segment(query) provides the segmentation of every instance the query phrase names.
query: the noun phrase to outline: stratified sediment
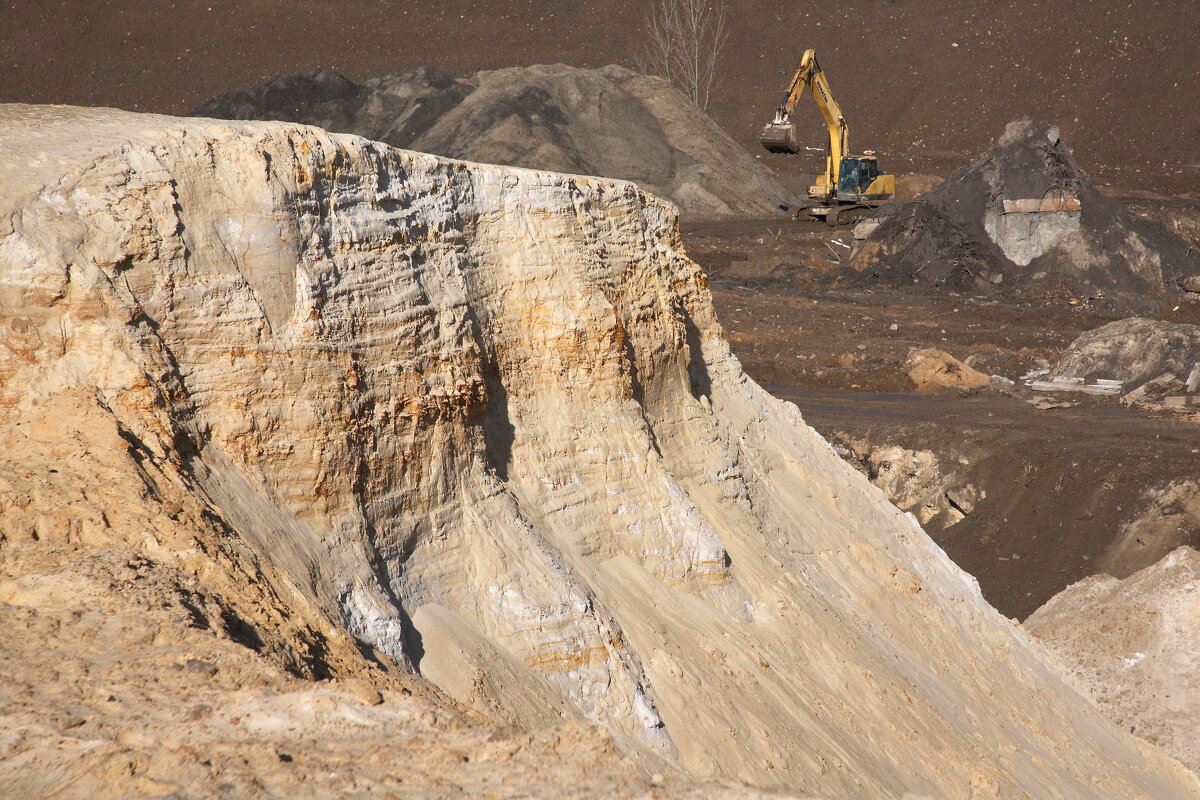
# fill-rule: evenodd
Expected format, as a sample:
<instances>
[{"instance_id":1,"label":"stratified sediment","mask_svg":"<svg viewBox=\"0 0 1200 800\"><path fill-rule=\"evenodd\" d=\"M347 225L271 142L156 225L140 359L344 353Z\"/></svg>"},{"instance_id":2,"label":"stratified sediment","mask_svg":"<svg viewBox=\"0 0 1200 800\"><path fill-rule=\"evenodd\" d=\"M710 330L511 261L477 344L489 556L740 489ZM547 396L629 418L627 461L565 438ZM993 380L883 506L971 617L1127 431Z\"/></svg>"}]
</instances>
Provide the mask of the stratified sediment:
<instances>
[{"instance_id":1,"label":"stratified sediment","mask_svg":"<svg viewBox=\"0 0 1200 800\"><path fill-rule=\"evenodd\" d=\"M721 336L701 272L682 252L673 208L627 183L457 162L289 123L233 123L51 107L5 106L0 111L0 147L7 172L0 223L0 254L3 528L10 541L83 544L119 541L188 572L225 602L270 655L302 672L361 651L424 675L478 714L528 727L584 716L609 728L623 751L651 769L845 797L1193 797L1197 785L1173 760L1117 728L1063 682L1019 628L986 605L973 581L805 424L795 407L770 397L744 375Z\"/></svg>"}]
</instances>

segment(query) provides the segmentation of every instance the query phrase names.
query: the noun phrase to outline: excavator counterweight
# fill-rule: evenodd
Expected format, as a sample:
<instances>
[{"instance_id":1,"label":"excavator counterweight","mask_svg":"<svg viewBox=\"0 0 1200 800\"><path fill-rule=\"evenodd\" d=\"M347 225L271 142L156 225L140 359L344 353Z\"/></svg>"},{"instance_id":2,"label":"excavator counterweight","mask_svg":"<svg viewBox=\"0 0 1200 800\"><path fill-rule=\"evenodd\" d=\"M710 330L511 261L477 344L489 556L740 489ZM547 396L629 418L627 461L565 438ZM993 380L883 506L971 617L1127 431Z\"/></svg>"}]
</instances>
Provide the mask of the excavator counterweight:
<instances>
[{"instance_id":1,"label":"excavator counterweight","mask_svg":"<svg viewBox=\"0 0 1200 800\"><path fill-rule=\"evenodd\" d=\"M822 204L808 210L810 214L826 218L832 224L862 216L851 212L861 209L869 209L894 195L894 175L880 173L874 154L870 151L860 156L849 155L848 125L840 107L834 99L827 80L815 57L815 50L807 49L772 120L762 129L759 139L764 148L771 152L795 154L801 150L792 116L806 87L810 89L828 129L829 141L824 172L809 189L810 198Z\"/></svg>"}]
</instances>

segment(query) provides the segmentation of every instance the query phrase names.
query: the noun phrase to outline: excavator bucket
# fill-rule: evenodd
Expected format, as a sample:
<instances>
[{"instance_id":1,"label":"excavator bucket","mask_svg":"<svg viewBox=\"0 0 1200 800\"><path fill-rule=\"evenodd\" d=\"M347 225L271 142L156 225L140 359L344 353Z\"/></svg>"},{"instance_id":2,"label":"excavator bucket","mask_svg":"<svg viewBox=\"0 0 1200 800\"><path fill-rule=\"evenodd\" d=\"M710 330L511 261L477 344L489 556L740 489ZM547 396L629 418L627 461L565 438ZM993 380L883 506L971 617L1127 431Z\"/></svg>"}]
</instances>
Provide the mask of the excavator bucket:
<instances>
[{"instance_id":1,"label":"excavator bucket","mask_svg":"<svg viewBox=\"0 0 1200 800\"><path fill-rule=\"evenodd\" d=\"M765 125L760 134L759 140L765 149L772 152L795 154L799 152L794 125L789 123L772 123Z\"/></svg>"}]
</instances>

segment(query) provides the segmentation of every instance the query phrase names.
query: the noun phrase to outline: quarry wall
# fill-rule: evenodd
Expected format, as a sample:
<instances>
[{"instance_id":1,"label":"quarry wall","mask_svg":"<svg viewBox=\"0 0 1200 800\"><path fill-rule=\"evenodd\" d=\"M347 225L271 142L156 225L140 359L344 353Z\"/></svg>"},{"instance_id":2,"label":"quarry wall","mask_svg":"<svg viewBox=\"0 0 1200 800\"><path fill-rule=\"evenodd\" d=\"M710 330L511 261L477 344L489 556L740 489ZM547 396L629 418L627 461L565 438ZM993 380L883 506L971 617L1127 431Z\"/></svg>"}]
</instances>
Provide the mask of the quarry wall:
<instances>
[{"instance_id":1,"label":"quarry wall","mask_svg":"<svg viewBox=\"0 0 1200 800\"><path fill-rule=\"evenodd\" d=\"M342 641L427 677L477 713L531 727L582 715L610 728L623 750L649 768L850 797L895 797L911 792L949 797L1196 797L1195 780L1165 755L1119 730L1060 678L1020 628L987 606L973 580L805 424L799 412L749 381L723 340L701 272L683 253L673 208L629 183L457 162L295 124L220 122L57 107L0 106L0 153L12 177L0 197L0 433L11 443L4 460L4 529L16 538L120 538L187 567L228 597L279 658L305 664L304 648ZM50 470L58 490L31 493ZM76 492L78 507L63 509L62 491ZM108 478L88 464L109 462Z\"/></svg>"}]
</instances>

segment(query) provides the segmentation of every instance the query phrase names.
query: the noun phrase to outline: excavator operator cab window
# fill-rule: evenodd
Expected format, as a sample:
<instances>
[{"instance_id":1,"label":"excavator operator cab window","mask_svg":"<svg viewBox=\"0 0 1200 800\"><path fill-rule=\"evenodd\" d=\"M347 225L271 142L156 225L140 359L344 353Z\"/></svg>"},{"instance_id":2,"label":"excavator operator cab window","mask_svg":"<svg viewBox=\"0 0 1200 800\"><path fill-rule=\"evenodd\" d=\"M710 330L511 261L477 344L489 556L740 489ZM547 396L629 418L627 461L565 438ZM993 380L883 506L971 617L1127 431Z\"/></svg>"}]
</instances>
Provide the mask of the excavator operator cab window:
<instances>
[{"instance_id":1,"label":"excavator operator cab window","mask_svg":"<svg viewBox=\"0 0 1200 800\"><path fill-rule=\"evenodd\" d=\"M861 162L859 158L853 157L844 157L841 161L839 178L837 189L839 194L858 194L860 190L860 170Z\"/></svg>"}]
</instances>

